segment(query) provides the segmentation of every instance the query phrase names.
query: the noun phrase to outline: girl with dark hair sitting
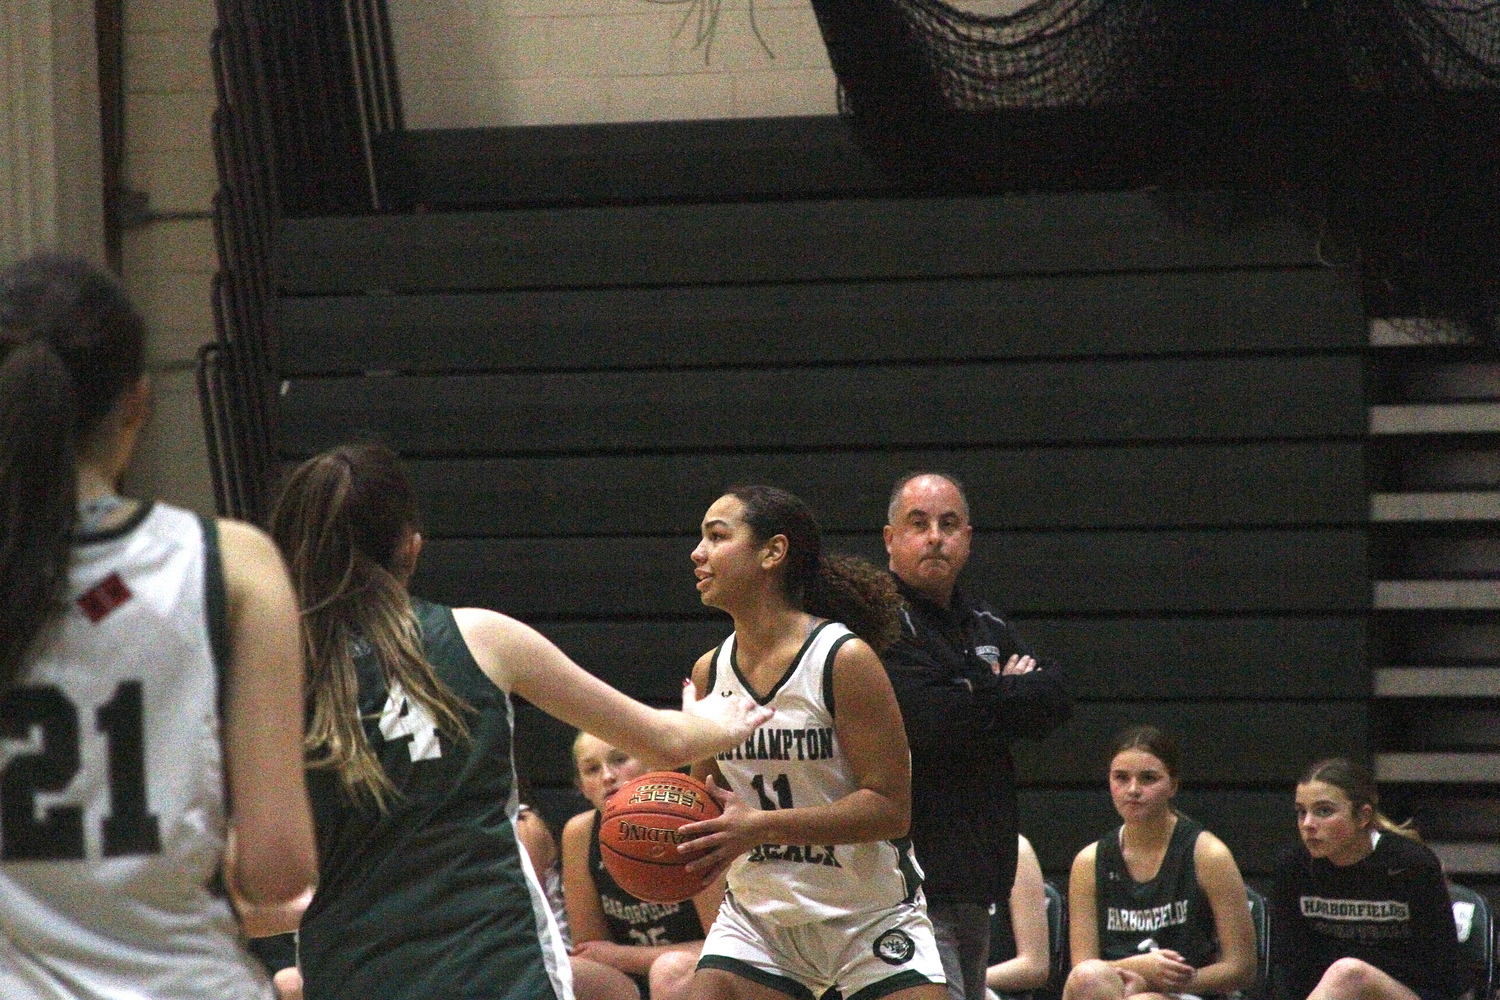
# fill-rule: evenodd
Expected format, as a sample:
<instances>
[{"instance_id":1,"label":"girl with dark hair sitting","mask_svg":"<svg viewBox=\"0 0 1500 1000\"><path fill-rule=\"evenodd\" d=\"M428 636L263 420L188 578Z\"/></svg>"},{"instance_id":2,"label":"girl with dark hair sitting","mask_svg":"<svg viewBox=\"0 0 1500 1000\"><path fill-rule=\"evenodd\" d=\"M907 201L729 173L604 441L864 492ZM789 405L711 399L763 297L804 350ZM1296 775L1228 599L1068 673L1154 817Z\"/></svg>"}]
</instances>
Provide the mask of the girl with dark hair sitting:
<instances>
[{"instance_id":1,"label":"girl with dark hair sitting","mask_svg":"<svg viewBox=\"0 0 1500 1000\"><path fill-rule=\"evenodd\" d=\"M1250 986L1255 974L1255 938L1244 884L1233 856L1221 840L1170 805L1178 787L1178 752L1174 742L1154 726L1140 726L1125 730L1114 743L1109 766L1109 791L1123 825L1076 855L1069 883L1070 941L1074 967L1065 985L1063 1000L1117 1000L1123 996L1168 997L1227 993Z\"/></svg>"}]
</instances>

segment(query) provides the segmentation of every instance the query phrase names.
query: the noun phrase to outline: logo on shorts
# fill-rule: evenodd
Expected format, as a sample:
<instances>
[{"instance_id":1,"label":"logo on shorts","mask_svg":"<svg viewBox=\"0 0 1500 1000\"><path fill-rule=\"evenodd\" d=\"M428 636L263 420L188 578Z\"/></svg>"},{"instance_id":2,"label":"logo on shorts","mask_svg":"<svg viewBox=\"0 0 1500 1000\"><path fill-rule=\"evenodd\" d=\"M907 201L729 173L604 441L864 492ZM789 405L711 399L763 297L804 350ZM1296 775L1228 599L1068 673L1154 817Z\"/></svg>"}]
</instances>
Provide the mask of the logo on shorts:
<instances>
[{"instance_id":1,"label":"logo on shorts","mask_svg":"<svg viewBox=\"0 0 1500 1000\"><path fill-rule=\"evenodd\" d=\"M893 928L883 933L875 940L873 948L874 955L885 963L892 965L900 965L909 962L914 955L915 947L913 940L906 932L898 928Z\"/></svg>"}]
</instances>

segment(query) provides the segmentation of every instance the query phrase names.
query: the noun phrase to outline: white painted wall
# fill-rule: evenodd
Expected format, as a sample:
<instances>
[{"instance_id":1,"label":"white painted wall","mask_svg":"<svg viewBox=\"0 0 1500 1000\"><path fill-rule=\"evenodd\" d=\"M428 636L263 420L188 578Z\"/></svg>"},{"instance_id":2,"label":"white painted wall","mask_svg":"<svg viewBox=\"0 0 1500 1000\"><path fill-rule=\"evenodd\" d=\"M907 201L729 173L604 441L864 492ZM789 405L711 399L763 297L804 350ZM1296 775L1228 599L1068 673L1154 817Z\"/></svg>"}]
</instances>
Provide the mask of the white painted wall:
<instances>
[{"instance_id":1,"label":"white painted wall","mask_svg":"<svg viewBox=\"0 0 1500 1000\"><path fill-rule=\"evenodd\" d=\"M770 51L762 47L751 29L749 0L390 0L398 71L408 128L437 128L821 114L836 113L836 82L808 0L753 0L755 22ZM700 42L698 26L716 8L719 17L711 37Z\"/></svg>"}]
</instances>

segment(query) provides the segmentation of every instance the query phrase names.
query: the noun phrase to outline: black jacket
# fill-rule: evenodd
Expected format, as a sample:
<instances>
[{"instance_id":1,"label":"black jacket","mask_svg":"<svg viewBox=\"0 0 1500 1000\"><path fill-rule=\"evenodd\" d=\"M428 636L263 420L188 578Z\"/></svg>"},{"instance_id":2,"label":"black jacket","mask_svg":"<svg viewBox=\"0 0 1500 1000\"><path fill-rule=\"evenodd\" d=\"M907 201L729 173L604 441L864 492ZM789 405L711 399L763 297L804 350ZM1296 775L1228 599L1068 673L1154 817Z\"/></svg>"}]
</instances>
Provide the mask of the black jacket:
<instances>
[{"instance_id":1,"label":"black jacket","mask_svg":"<svg viewBox=\"0 0 1500 1000\"><path fill-rule=\"evenodd\" d=\"M896 579L907 606L902 616L906 637L883 655L902 712L912 755L912 839L926 876L924 887L928 899L1007 904L1015 874L1017 822L1014 767L1009 744L1015 737L1044 738L1058 728L1071 714L1070 700L1060 668L1050 662L1025 675L997 676L990 666L993 661L1003 667L1011 655L1031 653L1014 631L995 611L955 590L949 609L943 609Z\"/></svg>"}]
</instances>

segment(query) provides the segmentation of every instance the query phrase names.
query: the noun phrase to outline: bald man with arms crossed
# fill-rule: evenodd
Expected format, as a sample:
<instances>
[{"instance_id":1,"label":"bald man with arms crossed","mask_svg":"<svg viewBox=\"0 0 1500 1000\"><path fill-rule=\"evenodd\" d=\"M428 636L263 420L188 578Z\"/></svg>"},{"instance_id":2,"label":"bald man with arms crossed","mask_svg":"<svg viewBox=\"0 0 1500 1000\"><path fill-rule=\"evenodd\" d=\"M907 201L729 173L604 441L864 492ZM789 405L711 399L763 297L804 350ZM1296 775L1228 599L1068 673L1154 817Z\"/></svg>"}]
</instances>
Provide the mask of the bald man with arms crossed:
<instances>
[{"instance_id":1,"label":"bald man with arms crossed","mask_svg":"<svg viewBox=\"0 0 1500 1000\"><path fill-rule=\"evenodd\" d=\"M989 606L968 596L956 585L969 556L972 531L964 489L954 476L934 471L905 475L894 484L884 534L890 569L907 604L903 616L904 638L883 657L903 714L912 756L912 839L925 874L924 890L948 980L950 1000L983 1000L989 945L989 907L996 902L1005 912L1018 861L1015 778L1010 742L1019 737L1043 739L1071 715L1070 699L1059 668L1038 662L1008 623Z\"/></svg>"}]
</instances>

